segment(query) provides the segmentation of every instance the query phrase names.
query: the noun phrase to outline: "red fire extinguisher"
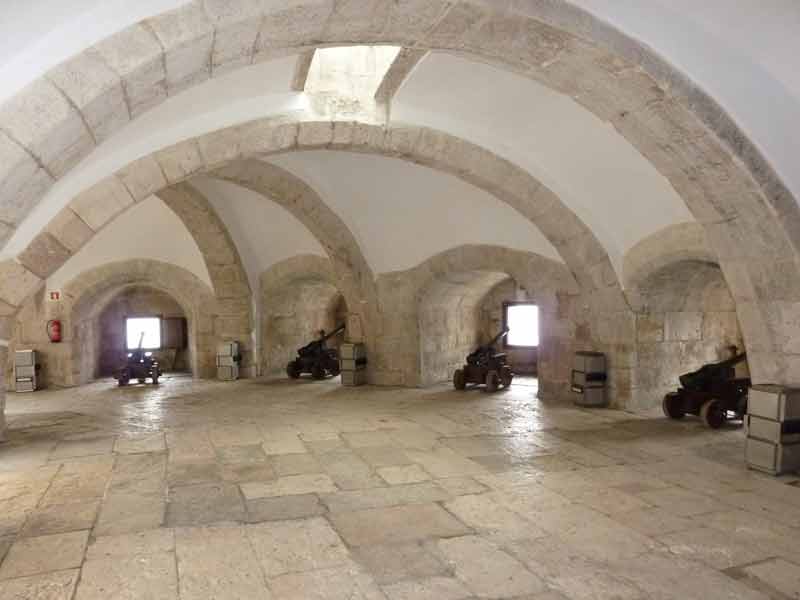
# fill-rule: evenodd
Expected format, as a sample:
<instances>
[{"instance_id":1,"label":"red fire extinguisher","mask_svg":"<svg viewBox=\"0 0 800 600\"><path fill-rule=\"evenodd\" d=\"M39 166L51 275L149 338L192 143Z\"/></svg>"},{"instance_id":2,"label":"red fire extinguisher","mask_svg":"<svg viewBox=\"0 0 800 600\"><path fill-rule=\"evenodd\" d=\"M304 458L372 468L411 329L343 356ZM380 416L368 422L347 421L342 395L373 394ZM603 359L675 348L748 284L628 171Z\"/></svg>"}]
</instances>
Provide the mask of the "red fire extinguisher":
<instances>
[{"instance_id":1,"label":"red fire extinguisher","mask_svg":"<svg viewBox=\"0 0 800 600\"><path fill-rule=\"evenodd\" d=\"M61 321L56 319L48 321L46 327L47 334L51 342L58 343L62 341L62 332Z\"/></svg>"}]
</instances>

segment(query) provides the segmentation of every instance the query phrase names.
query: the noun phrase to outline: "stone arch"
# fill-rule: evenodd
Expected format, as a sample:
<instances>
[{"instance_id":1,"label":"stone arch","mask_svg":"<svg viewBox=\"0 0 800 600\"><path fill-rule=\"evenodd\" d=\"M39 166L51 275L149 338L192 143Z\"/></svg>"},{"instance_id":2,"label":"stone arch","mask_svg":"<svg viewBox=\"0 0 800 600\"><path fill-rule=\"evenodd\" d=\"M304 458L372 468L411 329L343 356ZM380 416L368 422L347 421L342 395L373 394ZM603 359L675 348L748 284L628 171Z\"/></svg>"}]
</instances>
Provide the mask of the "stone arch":
<instances>
[{"instance_id":1,"label":"stone arch","mask_svg":"<svg viewBox=\"0 0 800 600\"><path fill-rule=\"evenodd\" d=\"M197 244L207 267L217 302L214 324L214 333L221 338L239 340L242 358L241 367L243 375L254 374L253 350L251 340L253 320L250 285L237 249L226 227L206 197L196 189L184 182L159 191L156 195L180 218Z\"/></svg>"},{"instance_id":2,"label":"stone arch","mask_svg":"<svg viewBox=\"0 0 800 600\"><path fill-rule=\"evenodd\" d=\"M432 382L425 379L421 362L423 341L419 322L420 306L434 285L456 274L455 284L464 286L459 293L486 293L497 283L510 277L523 286L532 291L547 323L542 332L542 347L547 349L541 356L540 397L554 398L564 394L567 377L558 371L557 363L571 364L564 358L574 347L574 329L565 324L571 304L579 297L580 288L573 276L564 265L536 254L491 245L467 245L454 248L434 256L415 267L406 271L382 274L377 278L382 314L392 317L384 320L378 356L384 360L393 359L394 363L377 365L378 377L385 377L389 382L410 385L424 385ZM456 302L460 299L456 293L451 299Z\"/></svg>"},{"instance_id":3,"label":"stone arch","mask_svg":"<svg viewBox=\"0 0 800 600\"><path fill-rule=\"evenodd\" d=\"M336 268L350 310L365 322L357 329L369 332L378 330L368 322L376 322L374 277L350 231L309 186L279 167L252 158L287 152L325 148L378 154L420 164L452 174L506 202L538 226L559 251L582 287L593 291L586 296L595 310L620 320L629 310L609 257L592 233L553 193L525 171L494 154L459 138L426 127L385 127L354 121L319 121L304 112L274 119L263 119L189 139L138 160L79 195L22 254L40 258L53 270L70 255L49 255L40 251L45 235L57 241L68 236L72 228L64 224L79 221L96 232L136 201L181 183L200 172L227 179L275 199L302 221L319 238ZM600 328L593 339L599 349L627 352L628 348L604 337ZM631 361L622 355L621 365ZM23 268L24 275L36 277ZM610 326L608 332L620 331Z\"/></svg>"},{"instance_id":4,"label":"stone arch","mask_svg":"<svg viewBox=\"0 0 800 600\"><path fill-rule=\"evenodd\" d=\"M283 371L287 362L294 358L296 349L309 342L317 330L322 329L329 331L347 316L348 307L347 300L341 290L341 281L330 259L314 255L297 255L274 264L260 275L260 290L257 300L260 330L258 336L261 347L261 357L259 365L264 373ZM359 332L348 332L349 337L358 337ZM273 310L272 302L280 306L280 311ZM344 338L340 337L331 342L336 343Z\"/></svg>"},{"instance_id":5,"label":"stone arch","mask_svg":"<svg viewBox=\"0 0 800 600\"><path fill-rule=\"evenodd\" d=\"M0 108L0 148L7 169L0 176L5 220L12 228L37 201L42 192L124 122L172 94L230 68L320 44L391 43L423 49L463 52L534 78L571 97L615 127L669 179L699 221L704 223L736 296L742 321L748 321L746 338L758 357L759 379L790 382L800 376L793 367L794 347L777 341L779 331L792 322L799 310L800 289L784 280L798 281L797 251L800 246L799 211L796 200L757 148L724 110L709 95L645 45L564 0L542 4L537 2L489 3L479 0L396 3L389 0L372 0L368 6L307 0L285 7L246 3L213 5L197 0L121 31L36 80ZM142 85L143 73L156 70L156 85Z\"/></svg>"},{"instance_id":6,"label":"stone arch","mask_svg":"<svg viewBox=\"0 0 800 600\"><path fill-rule=\"evenodd\" d=\"M702 262L718 262L718 258L708 243L703 227L698 223L682 223L670 226L642 240L625 254L623 266L623 283L629 298L649 275L672 263L687 260Z\"/></svg>"},{"instance_id":7,"label":"stone arch","mask_svg":"<svg viewBox=\"0 0 800 600\"><path fill-rule=\"evenodd\" d=\"M156 289L169 295L181 306L187 316L191 354L192 372L197 377L209 378L215 375L216 336L213 331L213 323L216 316L216 299L212 290L194 275L183 269L167 263L142 259L134 259L104 265L82 273L63 287L64 299L61 307L65 337L58 350L68 355L67 360L71 363L65 383L73 385L87 382L86 371L80 367L81 339L78 327L81 322L96 317L114 296L124 289L139 286Z\"/></svg>"}]
</instances>

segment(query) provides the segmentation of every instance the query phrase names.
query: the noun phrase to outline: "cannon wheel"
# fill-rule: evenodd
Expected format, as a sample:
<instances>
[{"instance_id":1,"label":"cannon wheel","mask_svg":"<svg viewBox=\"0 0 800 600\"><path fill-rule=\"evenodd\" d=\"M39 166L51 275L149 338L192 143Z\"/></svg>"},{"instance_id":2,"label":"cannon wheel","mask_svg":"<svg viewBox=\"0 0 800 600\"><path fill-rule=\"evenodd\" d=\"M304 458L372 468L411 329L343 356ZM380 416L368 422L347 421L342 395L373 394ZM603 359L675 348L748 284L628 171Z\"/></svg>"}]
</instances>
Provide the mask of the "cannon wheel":
<instances>
[{"instance_id":1,"label":"cannon wheel","mask_svg":"<svg viewBox=\"0 0 800 600\"><path fill-rule=\"evenodd\" d=\"M320 380L325 378L325 368L319 365L314 365L311 372L313 379Z\"/></svg>"},{"instance_id":2,"label":"cannon wheel","mask_svg":"<svg viewBox=\"0 0 800 600\"><path fill-rule=\"evenodd\" d=\"M130 380L128 372L124 369L125 370L121 370L118 376L118 385L121 387L128 385L128 384Z\"/></svg>"},{"instance_id":3,"label":"cannon wheel","mask_svg":"<svg viewBox=\"0 0 800 600\"><path fill-rule=\"evenodd\" d=\"M505 388L509 388L513 380L513 373L510 367L504 367L500 375L501 384Z\"/></svg>"},{"instance_id":4,"label":"cannon wheel","mask_svg":"<svg viewBox=\"0 0 800 600\"><path fill-rule=\"evenodd\" d=\"M499 386L500 380L499 374L494 370L492 370L487 373L485 380L485 392L490 393L496 392Z\"/></svg>"},{"instance_id":5,"label":"cannon wheel","mask_svg":"<svg viewBox=\"0 0 800 600\"><path fill-rule=\"evenodd\" d=\"M464 371L463 369L455 369L453 377L453 385L456 390L464 390L466 387L466 383Z\"/></svg>"},{"instance_id":6,"label":"cannon wheel","mask_svg":"<svg viewBox=\"0 0 800 600\"><path fill-rule=\"evenodd\" d=\"M286 371L287 375L292 379L298 379L300 376L300 372L295 361L291 361L287 364Z\"/></svg>"},{"instance_id":7,"label":"cannon wheel","mask_svg":"<svg viewBox=\"0 0 800 600\"><path fill-rule=\"evenodd\" d=\"M685 414L682 408L682 403L678 394L673 392L665 395L662 404L662 409L666 417L678 420L684 418Z\"/></svg>"},{"instance_id":8,"label":"cannon wheel","mask_svg":"<svg viewBox=\"0 0 800 600\"><path fill-rule=\"evenodd\" d=\"M726 416L721 404L718 400L713 399L705 402L701 407L700 416L707 426L713 429L717 429L721 427L725 421Z\"/></svg>"}]
</instances>

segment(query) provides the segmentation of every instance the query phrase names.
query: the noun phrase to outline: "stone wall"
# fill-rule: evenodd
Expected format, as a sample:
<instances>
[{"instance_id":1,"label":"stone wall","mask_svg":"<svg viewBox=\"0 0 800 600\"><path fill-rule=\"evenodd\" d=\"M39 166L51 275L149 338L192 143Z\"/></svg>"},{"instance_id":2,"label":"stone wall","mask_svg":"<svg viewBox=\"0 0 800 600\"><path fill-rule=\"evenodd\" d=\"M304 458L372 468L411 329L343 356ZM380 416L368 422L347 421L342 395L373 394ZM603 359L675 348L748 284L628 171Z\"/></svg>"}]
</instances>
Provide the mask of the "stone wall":
<instances>
[{"instance_id":1,"label":"stone wall","mask_svg":"<svg viewBox=\"0 0 800 600\"><path fill-rule=\"evenodd\" d=\"M136 259L117 263L111 263L83 273L63 287L61 302L47 302L43 288L28 299L14 318L9 353L17 349L36 349L41 366L40 380L43 385L70 386L88 382L95 377L98 365L99 315L116 297L130 289L146 287L170 296L180 307L187 320L189 347L188 357L193 373L200 377L214 377L216 344L223 339L217 332L217 301L211 289L189 272L169 264L143 259ZM52 343L48 339L45 325L49 319L60 319L62 323L62 343ZM12 354L5 362L6 381L13 382Z\"/></svg>"},{"instance_id":2,"label":"stone wall","mask_svg":"<svg viewBox=\"0 0 800 600\"><path fill-rule=\"evenodd\" d=\"M659 405L665 393L672 391L679 385L678 376L708 363L726 358L725 349L734 344L740 349L744 347L737 317L735 304L719 267L708 262L683 261L660 269L645 279L638 290L642 307L636 316L637 348L636 391L631 408L648 408Z\"/></svg>"},{"instance_id":3,"label":"stone wall","mask_svg":"<svg viewBox=\"0 0 800 600\"><path fill-rule=\"evenodd\" d=\"M108 304L99 315L95 329L98 334L96 345L98 354L96 364L96 376L111 376L120 365L124 363L127 352L125 322L126 317L157 316L163 318L186 318L184 311L176 301L166 293L148 287L134 287L125 289ZM166 348L154 351L154 356L159 362L163 371L190 371L191 360L189 346L185 348Z\"/></svg>"},{"instance_id":4,"label":"stone wall","mask_svg":"<svg viewBox=\"0 0 800 600\"><path fill-rule=\"evenodd\" d=\"M317 337L319 330L331 331L347 320L347 307L343 297L336 287L323 281L306 280L295 282L279 289L272 289L262 299L263 307L261 341L262 374L275 374L284 372L287 363L295 358L297 350ZM337 348L343 339L343 335L338 335L328 341L328 347Z\"/></svg>"}]
</instances>

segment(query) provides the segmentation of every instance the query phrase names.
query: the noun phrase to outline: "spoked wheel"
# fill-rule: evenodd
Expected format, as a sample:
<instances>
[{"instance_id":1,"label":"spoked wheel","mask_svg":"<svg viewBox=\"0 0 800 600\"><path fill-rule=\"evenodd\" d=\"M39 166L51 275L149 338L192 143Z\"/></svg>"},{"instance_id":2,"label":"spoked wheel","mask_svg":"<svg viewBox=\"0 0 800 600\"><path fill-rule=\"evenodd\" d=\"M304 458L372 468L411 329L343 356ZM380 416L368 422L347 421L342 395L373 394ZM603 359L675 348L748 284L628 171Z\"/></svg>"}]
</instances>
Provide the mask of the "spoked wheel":
<instances>
[{"instance_id":1,"label":"spoked wheel","mask_svg":"<svg viewBox=\"0 0 800 600\"><path fill-rule=\"evenodd\" d=\"M500 375L500 382L503 388L509 388L513 380L513 373L509 367L504 367Z\"/></svg>"},{"instance_id":2,"label":"spoked wheel","mask_svg":"<svg viewBox=\"0 0 800 600\"><path fill-rule=\"evenodd\" d=\"M319 365L315 365L312 369L312 377L317 380L321 380L325 378L325 368Z\"/></svg>"},{"instance_id":3,"label":"spoked wheel","mask_svg":"<svg viewBox=\"0 0 800 600\"><path fill-rule=\"evenodd\" d=\"M498 388L500 383L500 379L499 375L496 371L492 370L487 373L485 381L485 392L490 393L496 392Z\"/></svg>"},{"instance_id":4,"label":"spoked wheel","mask_svg":"<svg viewBox=\"0 0 800 600\"><path fill-rule=\"evenodd\" d=\"M453 385L456 390L463 390L466 388L466 384L465 375L463 369L458 369L454 371L453 380Z\"/></svg>"},{"instance_id":5,"label":"spoked wheel","mask_svg":"<svg viewBox=\"0 0 800 600\"><path fill-rule=\"evenodd\" d=\"M705 402L701 408L700 415L702 419L709 428L716 429L720 428L724 423L726 418L726 414L718 400L713 399Z\"/></svg>"},{"instance_id":6,"label":"spoked wheel","mask_svg":"<svg viewBox=\"0 0 800 600\"><path fill-rule=\"evenodd\" d=\"M297 365L295 361L292 361L287 364L286 371L287 375L292 379L298 379L300 376L300 372Z\"/></svg>"},{"instance_id":7,"label":"spoked wheel","mask_svg":"<svg viewBox=\"0 0 800 600\"><path fill-rule=\"evenodd\" d=\"M678 420L683 418L685 415L680 397L677 393L670 393L664 396L662 403L662 409L666 417Z\"/></svg>"}]
</instances>

